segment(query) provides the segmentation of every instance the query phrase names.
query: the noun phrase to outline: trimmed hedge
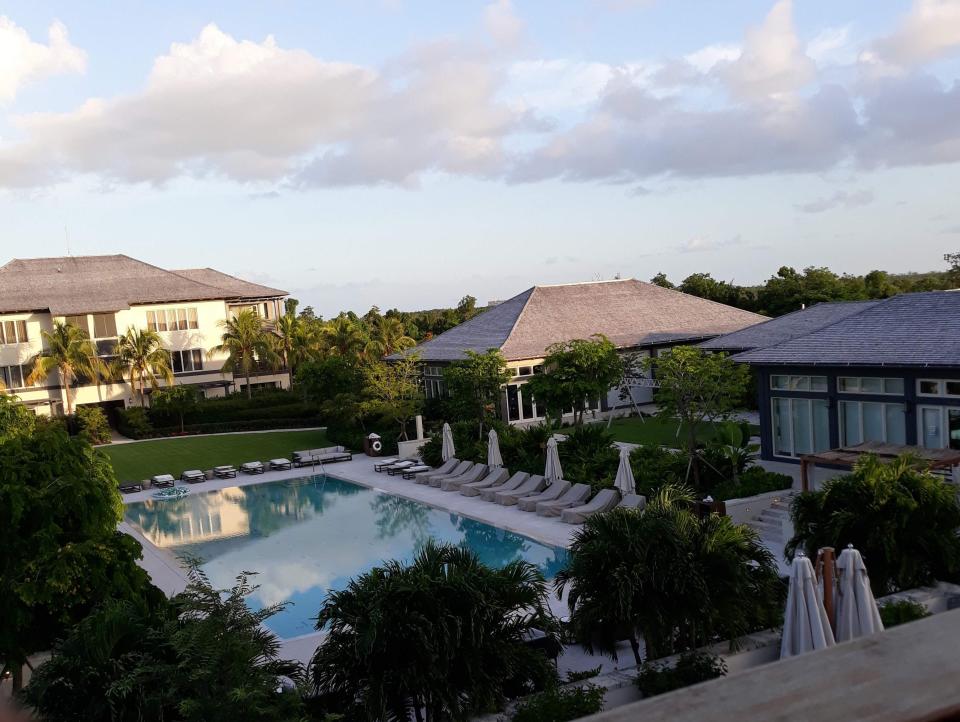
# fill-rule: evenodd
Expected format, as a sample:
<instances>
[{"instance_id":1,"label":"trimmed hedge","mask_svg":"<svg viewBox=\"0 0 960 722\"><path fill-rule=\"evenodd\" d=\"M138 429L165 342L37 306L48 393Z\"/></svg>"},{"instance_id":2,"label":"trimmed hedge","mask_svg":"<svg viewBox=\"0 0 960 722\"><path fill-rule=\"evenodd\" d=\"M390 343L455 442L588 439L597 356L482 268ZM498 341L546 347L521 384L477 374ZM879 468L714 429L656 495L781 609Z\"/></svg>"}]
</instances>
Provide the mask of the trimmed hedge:
<instances>
[{"instance_id":1,"label":"trimmed hedge","mask_svg":"<svg viewBox=\"0 0 960 722\"><path fill-rule=\"evenodd\" d=\"M587 685L564 688L551 688L529 698L520 704L511 718L513 722L563 722L577 719L601 711L603 707L604 689L596 685L588 684Z\"/></svg>"},{"instance_id":2,"label":"trimmed hedge","mask_svg":"<svg viewBox=\"0 0 960 722\"><path fill-rule=\"evenodd\" d=\"M759 466L754 466L749 468L740 475L739 483L735 483L731 480L715 486L710 493L715 500L722 500L744 498L775 491L792 489L793 479L789 475L768 471Z\"/></svg>"},{"instance_id":3,"label":"trimmed hedge","mask_svg":"<svg viewBox=\"0 0 960 722\"><path fill-rule=\"evenodd\" d=\"M323 425L315 419L282 419L258 419L242 421L191 424L185 425L183 434L181 434L179 426L164 427L154 428L148 436L141 438L154 438L175 436L238 432L245 431L264 431L278 429L286 429L309 428Z\"/></svg>"},{"instance_id":4,"label":"trimmed hedge","mask_svg":"<svg viewBox=\"0 0 960 722\"><path fill-rule=\"evenodd\" d=\"M680 655L675 665L646 663L642 666L636 679L636 684L644 697L650 697L727 675L727 667L725 662L717 656L701 652L689 652Z\"/></svg>"}]
</instances>

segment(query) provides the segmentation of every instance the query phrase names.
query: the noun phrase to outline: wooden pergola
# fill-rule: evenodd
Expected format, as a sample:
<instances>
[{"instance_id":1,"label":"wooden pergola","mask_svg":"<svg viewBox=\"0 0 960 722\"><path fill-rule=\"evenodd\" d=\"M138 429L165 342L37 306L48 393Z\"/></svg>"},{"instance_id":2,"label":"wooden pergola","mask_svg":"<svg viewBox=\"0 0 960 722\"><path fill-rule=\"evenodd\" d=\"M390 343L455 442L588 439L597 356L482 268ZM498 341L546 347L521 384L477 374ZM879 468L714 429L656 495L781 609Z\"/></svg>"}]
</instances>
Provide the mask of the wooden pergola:
<instances>
[{"instance_id":1,"label":"wooden pergola","mask_svg":"<svg viewBox=\"0 0 960 722\"><path fill-rule=\"evenodd\" d=\"M952 449L931 449L923 447L893 444L881 442L866 442L859 444L801 456L800 463L802 492L810 491L809 481L811 472L818 464L851 468L858 462L863 455L872 454L882 462L889 462L902 455L908 454L916 458L930 470L951 468L960 465L960 451Z\"/></svg>"}]
</instances>

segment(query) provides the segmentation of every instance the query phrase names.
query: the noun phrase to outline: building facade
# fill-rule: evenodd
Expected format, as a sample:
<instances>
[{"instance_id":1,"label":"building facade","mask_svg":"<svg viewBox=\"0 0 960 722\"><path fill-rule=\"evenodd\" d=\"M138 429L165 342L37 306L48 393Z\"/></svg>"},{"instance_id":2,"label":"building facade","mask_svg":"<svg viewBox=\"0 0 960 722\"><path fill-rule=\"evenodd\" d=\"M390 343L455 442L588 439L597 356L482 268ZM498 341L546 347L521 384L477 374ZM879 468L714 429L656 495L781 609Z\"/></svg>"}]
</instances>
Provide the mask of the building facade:
<instances>
[{"instance_id":1,"label":"building facade","mask_svg":"<svg viewBox=\"0 0 960 722\"><path fill-rule=\"evenodd\" d=\"M210 269L164 270L122 255L13 260L0 268L0 382L37 413L59 415L66 409L66 393L56 372L35 386L27 383L34 357L43 350L43 332L52 330L55 320L71 324L86 332L104 361L112 360L119 335L131 328L156 330L169 351L176 384L191 384L208 398L244 389L244 380L221 370L227 355L210 351L221 342L222 322L248 307L255 310L269 328L279 318L287 292L255 284ZM139 403L128 380L112 383L78 383L72 388L73 405L100 405L110 409ZM252 386L289 387L288 371L262 368L251 377Z\"/></svg>"}]
</instances>

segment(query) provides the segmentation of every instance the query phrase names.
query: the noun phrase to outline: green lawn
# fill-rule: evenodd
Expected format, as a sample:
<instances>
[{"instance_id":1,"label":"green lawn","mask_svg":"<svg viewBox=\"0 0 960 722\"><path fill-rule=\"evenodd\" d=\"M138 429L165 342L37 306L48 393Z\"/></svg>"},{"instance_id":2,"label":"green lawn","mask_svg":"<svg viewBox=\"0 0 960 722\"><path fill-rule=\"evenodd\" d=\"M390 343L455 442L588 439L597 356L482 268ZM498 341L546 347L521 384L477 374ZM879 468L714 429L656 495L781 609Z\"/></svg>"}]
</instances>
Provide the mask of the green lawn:
<instances>
[{"instance_id":1,"label":"green lawn","mask_svg":"<svg viewBox=\"0 0 960 722\"><path fill-rule=\"evenodd\" d=\"M610 429L617 441L641 444L652 444L680 448L685 445L686 433L685 426L677 435L678 421L666 421L653 417L646 417L642 419L635 417L630 418L616 419L612 422ZM709 441L716 434L716 425L705 421L700 427L698 433L699 440L703 442ZM759 426L751 426L752 434L759 434Z\"/></svg>"},{"instance_id":2,"label":"green lawn","mask_svg":"<svg viewBox=\"0 0 960 722\"><path fill-rule=\"evenodd\" d=\"M178 478L182 471L189 469L206 470L218 465L232 464L236 465L253 460L267 461L272 458L283 457L289 458L292 451L316 448L330 445L323 431L315 430L295 430L289 431L224 435L194 436L160 439L100 447L111 459L117 478L122 481L147 479L156 474L169 473Z\"/></svg>"}]
</instances>

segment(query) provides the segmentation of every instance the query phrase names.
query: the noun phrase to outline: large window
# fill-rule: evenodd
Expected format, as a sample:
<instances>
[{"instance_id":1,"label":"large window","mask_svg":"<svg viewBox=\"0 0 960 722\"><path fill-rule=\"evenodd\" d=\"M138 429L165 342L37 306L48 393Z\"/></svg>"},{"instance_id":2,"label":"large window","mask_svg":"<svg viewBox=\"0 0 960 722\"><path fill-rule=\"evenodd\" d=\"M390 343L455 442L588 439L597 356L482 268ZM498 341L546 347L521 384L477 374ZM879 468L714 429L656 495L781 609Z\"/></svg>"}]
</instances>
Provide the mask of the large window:
<instances>
[{"instance_id":1,"label":"large window","mask_svg":"<svg viewBox=\"0 0 960 722\"><path fill-rule=\"evenodd\" d=\"M180 351L171 351L171 361L173 372L176 373L199 371L203 369L203 355L201 349L189 349Z\"/></svg>"},{"instance_id":2,"label":"large window","mask_svg":"<svg viewBox=\"0 0 960 722\"><path fill-rule=\"evenodd\" d=\"M797 456L829 449L829 406L827 400L774 397L771 401L772 405L774 454L780 456Z\"/></svg>"},{"instance_id":3,"label":"large window","mask_svg":"<svg viewBox=\"0 0 960 722\"><path fill-rule=\"evenodd\" d=\"M770 376L770 384L772 389L777 390L804 391L823 392L827 391L828 384L826 376L793 375L775 375Z\"/></svg>"},{"instance_id":4,"label":"large window","mask_svg":"<svg viewBox=\"0 0 960 722\"><path fill-rule=\"evenodd\" d=\"M117 336L117 332L115 315L111 313L105 313L101 314L93 314L94 339L113 338Z\"/></svg>"},{"instance_id":5,"label":"large window","mask_svg":"<svg viewBox=\"0 0 960 722\"><path fill-rule=\"evenodd\" d=\"M26 380L29 375L29 368L19 365L11 365L9 366L0 366L0 379L7 389L13 389L22 388L27 386Z\"/></svg>"},{"instance_id":6,"label":"large window","mask_svg":"<svg viewBox=\"0 0 960 722\"><path fill-rule=\"evenodd\" d=\"M922 406L918 408L919 440L923 447L936 449L941 448L960 449L960 407Z\"/></svg>"},{"instance_id":7,"label":"large window","mask_svg":"<svg viewBox=\"0 0 960 722\"><path fill-rule=\"evenodd\" d=\"M194 329L198 329L198 316L196 307L188 308L164 309L146 312L148 330L159 331L170 331Z\"/></svg>"},{"instance_id":8,"label":"large window","mask_svg":"<svg viewBox=\"0 0 960 722\"><path fill-rule=\"evenodd\" d=\"M86 315L69 315L65 317L65 325L71 325L83 331L84 333L89 334L89 329L87 317Z\"/></svg>"},{"instance_id":9,"label":"large window","mask_svg":"<svg viewBox=\"0 0 960 722\"><path fill-rule=\"evenodd\" d=\"M872 441L896 444L906 444L905 408L904 404L894 404L875 402L839 401L840 438L842 446L850 446Z\"/></svg>"},{"instance_id":10,"label":"large window","mask_svg":"<svg viewBox=\"0 0 960 722\"><path fill-rule=\"evenodd\" d=\"M839 377L837 381L838 391L842 393L873 394L904 395L904 382L903 378L865 377Z\"/></svg>"},{"instance_id":11,"label":"large window","mask_svg":"<svg viewBox=\"0 0 960 722\"><path fill-rule=\"evenodd\" d=\"M917 389L918 395L925 396L935 396L960 397L960 380L946 379L920 379L917 383Z\"/></svg>"},{"instance_id":12,"label":"large window","mask_svg":"<svg viewBox=\"0 0 960 722\"><path fill-rule=\"evenodd\" d=\"M17 320L15 321L5 321L0 324L0 344L10 344L23 343L28 341L27 328L25 320Z\"/></svg>"}]
</instances>

